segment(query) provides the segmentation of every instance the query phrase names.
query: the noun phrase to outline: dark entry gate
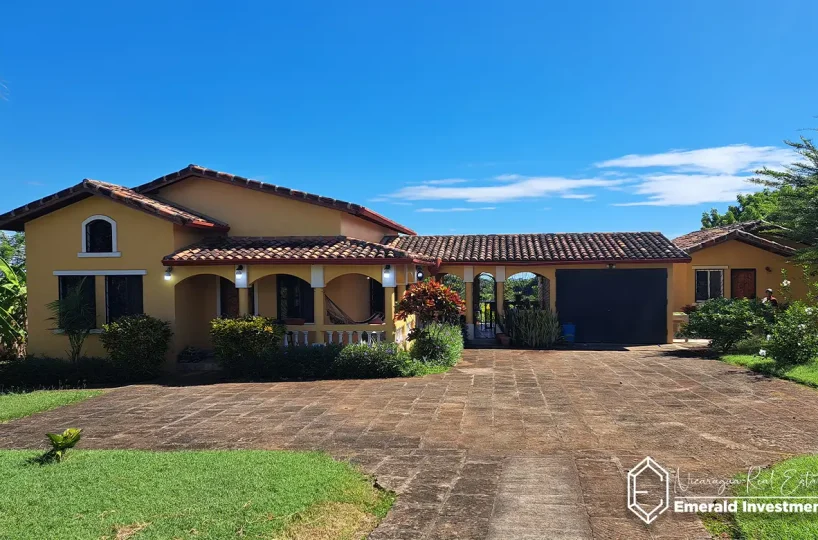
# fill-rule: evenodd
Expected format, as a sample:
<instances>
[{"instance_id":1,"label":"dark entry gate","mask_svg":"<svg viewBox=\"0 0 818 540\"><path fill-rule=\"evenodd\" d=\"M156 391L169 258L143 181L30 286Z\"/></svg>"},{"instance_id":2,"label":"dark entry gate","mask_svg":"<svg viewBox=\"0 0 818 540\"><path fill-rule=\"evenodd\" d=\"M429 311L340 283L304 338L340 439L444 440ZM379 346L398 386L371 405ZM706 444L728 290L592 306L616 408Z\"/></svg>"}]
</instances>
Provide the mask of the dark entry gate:
<instances>
[{"instance_id":1,"label":"dark entry gate","mask_svg":"<svg viewBox=\"0 0 818 540\"><path fill-rule=\"evenodd\" d=\"M663 269L605 269L601 270L556 270L556 307L561 323L571 323L576 326L575 341L586 343L650 344L666 342L667 326L667 271Z\"/></svg>"}]
</instances>

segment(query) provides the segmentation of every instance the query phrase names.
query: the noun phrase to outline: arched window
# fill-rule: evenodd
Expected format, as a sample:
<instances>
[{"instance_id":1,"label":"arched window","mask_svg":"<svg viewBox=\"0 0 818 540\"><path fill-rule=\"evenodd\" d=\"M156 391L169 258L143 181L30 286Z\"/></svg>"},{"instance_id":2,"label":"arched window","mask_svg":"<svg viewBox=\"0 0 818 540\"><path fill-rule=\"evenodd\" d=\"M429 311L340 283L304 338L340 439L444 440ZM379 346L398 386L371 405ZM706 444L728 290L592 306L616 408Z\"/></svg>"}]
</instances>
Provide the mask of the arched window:
<instances>
[{"instance_id":1,"label":"arched window","mask_svg":"<svg viewBox=\"0 0 818 540\"><path fill-rule=\"evenodd\" d=\"M82 227L82 251L79 256L93 257L94 256L119 256L117 249L117 226L114 220L106 216L98 215L90 217L83 222Z\"/></svg>"}]
</instances>

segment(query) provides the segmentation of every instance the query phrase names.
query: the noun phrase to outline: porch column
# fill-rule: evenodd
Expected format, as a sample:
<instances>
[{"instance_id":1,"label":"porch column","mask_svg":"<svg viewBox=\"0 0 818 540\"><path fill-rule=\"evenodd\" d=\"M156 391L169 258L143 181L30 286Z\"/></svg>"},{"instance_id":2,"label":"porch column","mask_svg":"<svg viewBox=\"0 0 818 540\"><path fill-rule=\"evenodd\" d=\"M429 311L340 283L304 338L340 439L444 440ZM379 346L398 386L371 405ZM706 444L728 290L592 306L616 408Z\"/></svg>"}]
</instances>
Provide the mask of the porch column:
<instances>
[{"instance_id":1,"label":"porch column","mask_svg":"<svg viewBox=\"0 0 818 540\"><path fill-rule=\"evenodd\" d=\"M310 284L313 289L314 299L314 318L315 338L314 343L322 344L326 343L325 328L326 310L325 303L324 286L325 288L324 265L311 265L311 269Z\"/></svg>"},{"instance_id":2,"label":"porch column","mask_svg":"<svg viewBox=\"0 0 818 540\"><path fill-rule=\"evenodd\" d=\"M504 266L497 266L495 270L496 300L496 310L499 317L502 317L504 312L504 286L506 270Z\"/></svg>"},{"instance_id":3,"label":"porch column","mask_svg":"<svg viewBox=\"0 0 818 540\"><path fill-rule=\"evenodd\" d=\"M395 287L384 287L385 307L385 317L386 331L385 342L394 343L395 339L395 322L394 318L395 314L395 304L396 300L395 295Z\"/></svg>"},{"instance_id":4,"label":"porch column","mask_svg":"<svg viewBox=\"0 0 818 540\"><path fill-rule=\"evenodd\" d=\"M463 266L463 280L465 285L466 299L465 297L466 309L465 315L466 319L467 335L468 339L474 339L474 316L473 312L474 308L473 301L473 289L474 271L472 266Z\"/></svg>"},{"instance_id":5,"label":"porch column","mask_svg":"<svg viewBox=\"0 0 818 540\"><path fill-rule=\"evenodd\" d=\"M237 288L239 304L239 315L243 317L249 315L249 288Z\"/></svg>"},{"instance_id":6,"label":"porch column","mask_svg":"<svg viewBox=\"0 0 818 540\"><path fill-rule=\"evenodd\" d=\"M325 331L324 327L326 314L324 288L322 287L313 287L314 299L314 311L315 337L313 343L324 344L326 340Z\"/></svg>"}]
</instances>

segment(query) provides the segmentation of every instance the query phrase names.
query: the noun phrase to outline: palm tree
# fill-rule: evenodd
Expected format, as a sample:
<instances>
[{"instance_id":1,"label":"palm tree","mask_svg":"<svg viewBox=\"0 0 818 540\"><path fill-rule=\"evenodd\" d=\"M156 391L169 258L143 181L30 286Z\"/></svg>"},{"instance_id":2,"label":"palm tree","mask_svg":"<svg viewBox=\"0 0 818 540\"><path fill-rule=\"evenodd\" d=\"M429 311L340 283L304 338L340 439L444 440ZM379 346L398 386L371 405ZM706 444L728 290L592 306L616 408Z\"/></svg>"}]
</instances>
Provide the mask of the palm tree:
<instances>
[{"instance_id":1,"label":"palm tree","mask_svg":"<svg viewBox=\"0 0 818 540\"><path fill-rule=\"evenodd\" d=\"M87 300L82 292L84 283L87 278L83 278L76 286L68 288L60 298L48 304L47 308L54 314L49 320L55 321L58 329L68 337L70 348L68 352L71 362L77 362L81 356L83 344L95 325L94 318L95 314L91 304Z\"/></svg>"}]
</instances>

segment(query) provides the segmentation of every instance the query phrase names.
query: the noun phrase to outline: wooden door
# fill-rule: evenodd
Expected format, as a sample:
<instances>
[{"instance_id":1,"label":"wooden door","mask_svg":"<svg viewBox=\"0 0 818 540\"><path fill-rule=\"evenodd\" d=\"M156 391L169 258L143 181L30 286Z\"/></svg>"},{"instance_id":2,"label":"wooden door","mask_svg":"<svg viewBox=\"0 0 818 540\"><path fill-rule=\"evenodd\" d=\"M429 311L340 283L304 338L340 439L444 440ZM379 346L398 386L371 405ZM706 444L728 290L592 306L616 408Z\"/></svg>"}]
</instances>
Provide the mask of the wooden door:
<instances>
[{"instance_id":1,"label":"wooden door","mask_svg":"<svg viewBox=\"0 0 818 540\"><path fill-rule=\"evenodd\" d=\"M732 298L748 298L752 299L756 297L756 269L733 269L731 272L731 294Z\"/></svg>"}]
</instances>

